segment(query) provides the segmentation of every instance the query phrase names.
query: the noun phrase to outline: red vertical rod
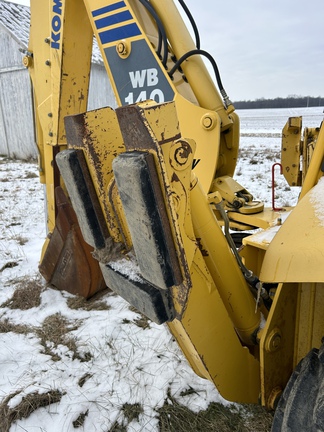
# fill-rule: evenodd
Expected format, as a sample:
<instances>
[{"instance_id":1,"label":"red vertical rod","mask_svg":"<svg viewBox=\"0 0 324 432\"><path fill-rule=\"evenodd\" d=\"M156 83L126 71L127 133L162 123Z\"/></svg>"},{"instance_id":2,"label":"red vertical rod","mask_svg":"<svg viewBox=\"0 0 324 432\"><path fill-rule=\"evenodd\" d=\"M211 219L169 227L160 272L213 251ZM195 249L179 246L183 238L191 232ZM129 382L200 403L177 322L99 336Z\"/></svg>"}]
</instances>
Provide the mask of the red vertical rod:
<instances>
[{"instance_id":1,"label":"red vertical rod","mask_svg":"<svg viewBox=\"0 0 324 432\"><path fill-rule=\"evenodd\" d=\"M275 167L278 166L280 167L280 174L282 174L282 166L280 163L276 163L272 165L272 209L275 211L279 211L283 209L281 208L279 208L275 207Z\"/></svg>"}]
</instances>

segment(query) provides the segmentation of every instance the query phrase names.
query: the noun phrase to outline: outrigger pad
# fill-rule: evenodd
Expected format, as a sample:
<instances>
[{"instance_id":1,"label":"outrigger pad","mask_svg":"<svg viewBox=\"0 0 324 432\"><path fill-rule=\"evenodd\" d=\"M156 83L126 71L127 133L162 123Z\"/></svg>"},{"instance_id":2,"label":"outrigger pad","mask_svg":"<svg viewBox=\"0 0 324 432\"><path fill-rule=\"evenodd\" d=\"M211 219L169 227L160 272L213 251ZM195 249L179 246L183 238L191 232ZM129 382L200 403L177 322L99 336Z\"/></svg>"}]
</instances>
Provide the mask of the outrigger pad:
<instances>
[{"instance_id":1,"label":"outrigger pad","mask_svg":"<svg viewBox=\"0 0 324 432\"><path fill-rule=\"evenodd\" d=\"M135 280L131 279L127 274L123 274L114 268L113 264L105 264L101 263L100 266L103 276L107 285L115 292L122 297L129 303L155 323L161 324L174 319L174 312L172 304L172 300L169 291L156 288L146 281L142 279L138 278Z\"/></svg>"},{"instance_id":2,"label":"outrigger pad","mask_svg":"<svg viewBox=\"0 0 324 432\"><path fill-rule=\"evenodd\" d=\"M115 158L113 164L114 173L123 208L131 236L136 257L142 276L154 286L165 290L181 282L181 273L163 197L154 161L154 156L148 152L131 151L123 153Z\"/></svg>"},{"instance_id":3,"label":"outrigger pad","mask_svg":"<svg viewBox=\"0 0 324 432\"><path fill-rule=\"evenodd\" d=\"M65 150L56 155L56 161L66 186L72 205L77 216L84 240L90 245L97 249L105 248L105 239L109 237L108 231L100 205L88 168L83 151L81 150Z\"/></svg>"}]
</instances>

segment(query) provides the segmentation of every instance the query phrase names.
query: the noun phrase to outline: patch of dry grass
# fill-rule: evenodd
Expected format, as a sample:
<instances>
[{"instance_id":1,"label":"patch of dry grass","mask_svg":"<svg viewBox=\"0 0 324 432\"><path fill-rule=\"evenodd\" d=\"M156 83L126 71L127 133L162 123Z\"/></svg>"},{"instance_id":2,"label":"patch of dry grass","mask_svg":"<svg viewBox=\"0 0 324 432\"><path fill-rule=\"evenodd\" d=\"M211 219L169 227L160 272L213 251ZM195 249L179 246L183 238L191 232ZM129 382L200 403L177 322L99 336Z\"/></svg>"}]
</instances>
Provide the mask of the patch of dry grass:
<instances>
[{"instance_id":1,"label":"patch of dry grass","mask_svg":"<svg viewBox=\"0 0 324 432\"><path fill-rule=\"evenodd\" d=\"M11 425L16 421L25 418L29 417L33 412L42 407L45 407L60 401L63 395L63 393L58 390L51 390L47 392L40 394L36 392L35 393L31 393L22 398L21 402L13 408L9 408L8 402L14 397L20 393L19 391L9 395L5 398L3 400L0 405L0 418L1 432L9 432Z\"/></svg>"},{"instance_id":2,"label":"patch of dry grass","mask_svg":"<svg viewBox=\"0 0 324 432\"><path fill-rule=\"evenodd\" d=\"M0 333L6 333L13 332L19 334L24 334L33 333L34 329L31 327L26 325L16 324L11 323L8 319L4 319L6 320L0 321Z\"/></svg>"},{"instance_id":3,"label":"patch of dry grass","mask_svg":"<svg viewBox=\"0 0 324 432\"><path fill-rule=\"evenodd\" d=\"M124 426L119 424L117 421L109 430L108 432L128 432L127 429L128 428Z\"/></svg>"},{"instance_id":4,"label":"patch of dry grass","mask_svg":"<svg viewBox=\"0 0 324 432\"><path fill-rule=\"evenodd\" d=\"M133 404L125 403L122 407L122 409L121 409L124 415L128 422L129 423L133 421L133 420L137 420L138 422L139 416L142 412L143 414L143 408L141 404L137 403Z\"/></svg>"},{"instance_id":5,"label":"patch of dry grass","mask_svg":"<svg viewBox=\"0 0 324 432\"><path fill-rule=\"evenodd\" d=\"M112 427L110 428L109 432L126 432L128 431L127 427L129 423L130 423L134 420L138 421L139 419L140 414L143 413L143 408L141 404L137 403L132 404L128 403L124 403L121 409L121 410L124 416L124 420L120 423L116 420L116 421Z\"/></svg>"},{"instance_id":6,"label":"patch of dry grass","mask_svg":"<svg viewBox=\"0 0 324 432\"><path fill-rule=\"evenodd\" d=\"M139 316L139 318L133 319L135 320L131 321L139 327L145 330L146 328L150 328L150 324L151 320L136 309L134 306L130 305L129 308L131 311L137 313ZM127 320L122 321L127 324L131 322L128 320Z\"/></svg>"},{"instance_id":7,"label":"patch of dry grass","mask_svg":"<svg viewBox=\"0 0 324 432\"><path fill-rule=\"evenodd\" d=\"M106 290L94 296L89 299L85 299L84 297L77 295L74 296L67 299L67 304L70 309L74 309L75 310L80 309L88 311L101 310L107 310L111 309L111 306L106 303L107 302L101 300L102 296L106 295L107 294Z\"/></svg>"},{"instance_id":8,"label":"patch of dry grass","mask_svg":"<svg viewBox=\"0 0 324 432\"><path fill-rule=\"evenodd\" d=\"M4 271L6 269L15 267L19 265L18 262L14 261L10 261L6 263L0 268L0 273Z\"/></svg>"},{"instance_id":9,"label":"patch of dry grass","mask_svg":"<svg viewBox=\"0 0 324 432\"><path fill-rule=\"evenodd\" d=\"M260 432L266 432L271 431L271 428L273 420L274 411L272 412L267 411L265 408L259 405L250 405L244 404L242 406L244 418L245 426L247 431Z\"/></svg>"},{"instance_id":10,"label":"patch of dry grass","mask_svg":"<svg viewBox=\"0 0 324 432\"><path fill-rule=\"evenodd\" d=\"M15 309L26 310L39 306L41 302L40 295L44 288L40 279L40 278L31 279L29 278L25 278L18 282L17 287L11 299L2 304L1 307L7 307L11 309Z\"/></svg>"},{"instance_id":11,"label":"patch of dry grass","mask_svg":"<svg viewBox=\"0 0 324 432\"><path fill-rule=\"evenodd\" d=\"M38 178L38 175L35 173L31 171L27 171L25 174L25 177L23 178L28 179Z\"/></svg>"},{"instance_id":12,"label":"patch of dry grass","mask_svg":"<svg viewBox=\"0 0 324 432\"><path fill-rule=\"evenodd\" d=\"M72 422L74 428L79 428L83 426L86 418L88 414L89 410L87 410L83 413L80 413L80 414L75 421Z\"/></svg>"},{"instance_id":13,"label":"patch of dry grass","mask_svg":"<svg viewBox=\"0 0 324 432\"><path fill-rule=\"evenodd\" d=\"M134 323L139 327L145 330L145 329L150 328L150 322L151 322L146 316L142 315L138 318L133 320Z\"/></svg>"},{"instance_id":14,"label":"patch of dry grass","mask_svg":"<svg viewBox=\"0 0 324 432\"><path fill-rule=\"evenodd\" d=\"M47 317L44 321L41 327L35 330L36 334L40 339L41 344L44 348L44 353L51 356L53 361L57 361L62 358L53 350L58 348L61 345L66 346L73 354L73 359L78 358L84 360L80 355L77 348L76 339L74 336L69 335L69 332L77 329L79 325L78 321L71 322L59 313Z\"/></svg>"},{"instance_id":15,"label":"patch of dry grass","mask_svg":"<svg viewBox=\"0 0 324 432\"><path fill-rule=\"evenodd\" d=\"M12 240L16 242L21 246L23 246L28 242L28 238L23 236L24 235L18 234L14 234L10 236L9 235L8 240ZM22 225L19 223L11 223L8 227Z\"/></svg>"},{"instance_id":16,"label":"patch of dry grass","mask_svg":"<svg viewBox=\"0 0 324 432\"><path fill-rule=\"evenodd\" d=\"M180 403L169 392L163 406L158 410L159 432L186 432L190 431L201 432L215 431L220 432L267 432L271 430L272 415L260 406L244 405L234 405L226 406L212 402L207 409L196 413ZM69 320L59 313L57 313L46 318L40 328L19 324L13 324L7 318L0 322L0 333L13 332L20 334L34 333L39 338L44 350L44 353L51 356L52 360L57 361L61 359L59 346L66 346L72 353L73 359L77 358L81 361L89 361L93 356L89 353L80 354L78 350L77 339L71 332L77 329L80 324L79 320ZM27 417L37 409L60 401L63 394L55 389L43 394L33 393L24 397L19 405L13 408L8 405L11 399L19 393L19 391L5 397L0 405L0 432L7 432L15 421ZM44 288L40 279L24 279L14 283L18 286L11 299L0 306L24 310L39 306L42 292ZM70 297L67 301L70 309L95 310L106 310L110 307L102 300L102 296L111 294L103 292L88 300L78 296ZM134 420L138 420L143 410L142 404L124 404L122 408L123 417L120 422L116 421L109 432L127 432L128 424ZM149 327L150 321L131 305L129 309L138 314L138 317L131 322L144 329ZM73 428L83 428L89 411L84 411L73 422ZM80 378L78 384L82 388L92 374L87 373ZM192 388L182 391L182 397L196 391ZM124 323L130 323L128 319Z\"/></svg>"},{"instance_id":17,"label":"patch of dry grass","mask_svg":"<svg viewBox=\"0 0 324 432\"><path fill-rule=\"evenodd\" d=\"M271 429L272 415L268 413L261 407L252 407L248 405L235 405L225 406L219 403L212 402L206 410L195 413L185 406L181 405L168 391L168 397L162 407L158 410L159 416L159 428L160 432L186 432L190 431L201 432L269 432Z\"/></svg>"}]
</instances>

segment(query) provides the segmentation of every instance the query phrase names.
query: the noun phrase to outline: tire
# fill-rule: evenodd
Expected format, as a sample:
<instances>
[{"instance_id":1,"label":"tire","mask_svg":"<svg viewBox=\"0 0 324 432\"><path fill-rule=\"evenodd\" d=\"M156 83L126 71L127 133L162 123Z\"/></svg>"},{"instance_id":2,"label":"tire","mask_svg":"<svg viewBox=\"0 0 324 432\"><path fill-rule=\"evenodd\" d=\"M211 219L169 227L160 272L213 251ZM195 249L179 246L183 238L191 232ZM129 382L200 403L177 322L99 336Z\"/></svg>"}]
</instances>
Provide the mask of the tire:
<instances>
[{"instance_id":1,"label":"tire","mask_svg":"<svg viewBox=\"0 0 324 432\"><path fill-rule=\"evenodd\" d=\"M324 432L324 348L322 344L320 350L314 349L299 363L292 375L279 401L274 417L272 428L272 432Z\"/></svg>"}]
</instances>

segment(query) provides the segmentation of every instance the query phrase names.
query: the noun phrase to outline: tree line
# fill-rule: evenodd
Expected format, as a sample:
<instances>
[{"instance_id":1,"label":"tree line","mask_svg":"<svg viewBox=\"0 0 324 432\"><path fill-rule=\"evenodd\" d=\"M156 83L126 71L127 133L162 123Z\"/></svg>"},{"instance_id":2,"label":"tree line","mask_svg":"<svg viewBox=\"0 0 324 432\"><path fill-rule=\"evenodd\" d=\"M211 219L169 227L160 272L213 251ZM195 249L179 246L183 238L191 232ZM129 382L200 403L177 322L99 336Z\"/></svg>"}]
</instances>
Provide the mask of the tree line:
<instances>
[{"instance_id":1,"label":"tree line","mask_svg":"<svg viewBox=\"0 0 324 432\"><path fill-rule=\"evenodd\" d=\"M239 101L233 102L234 106L238 109L248 109L271 108L288 108L307 107L324 106L324 98L319 96L318 97L304 96L299 96L293 95L283 98L279 97L272 99L261 98L251 101L252 100L244 101Z\"/></svg>"}]
</instances>

